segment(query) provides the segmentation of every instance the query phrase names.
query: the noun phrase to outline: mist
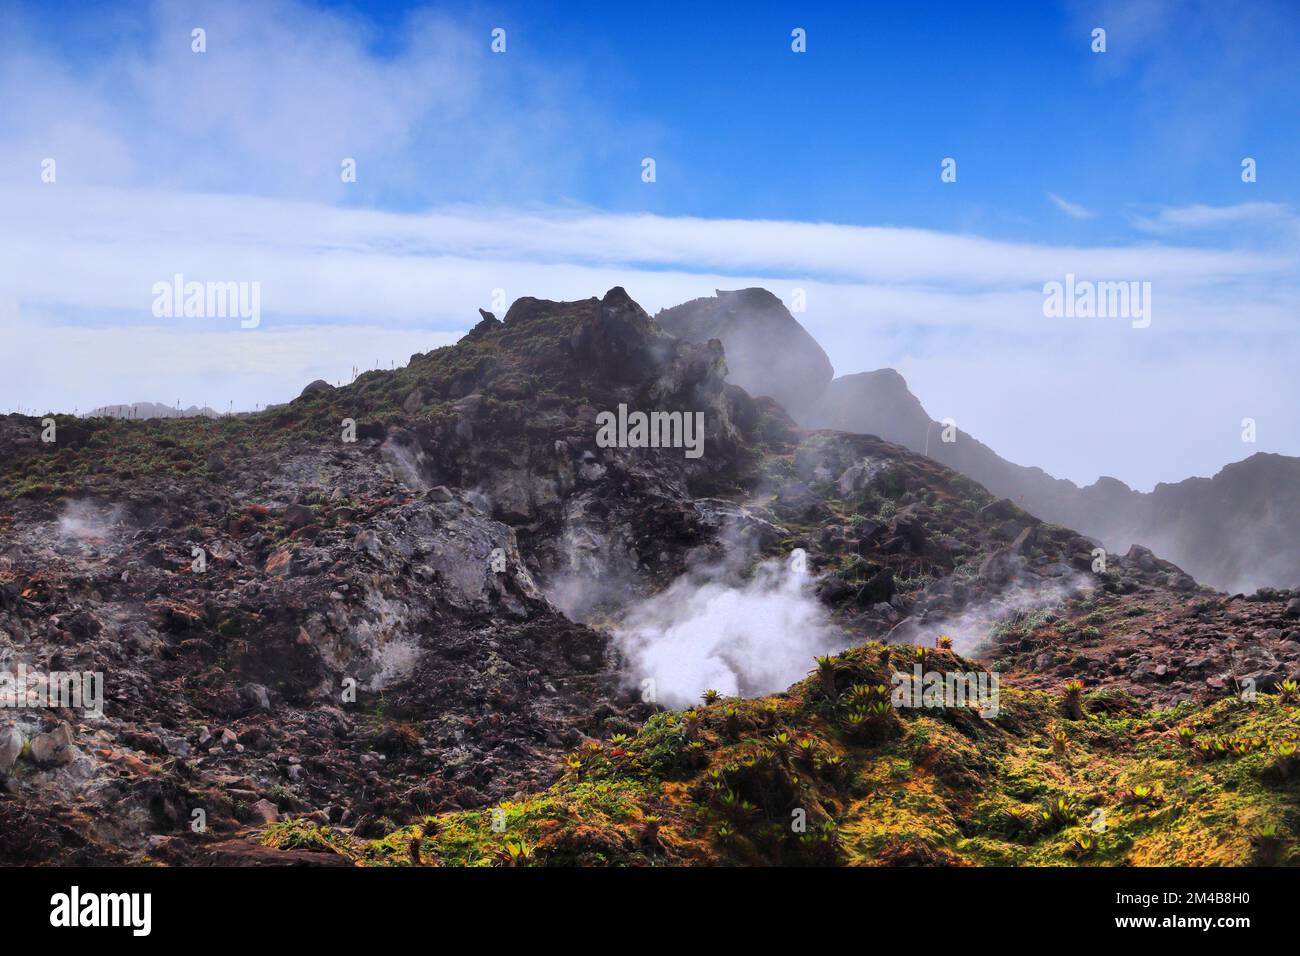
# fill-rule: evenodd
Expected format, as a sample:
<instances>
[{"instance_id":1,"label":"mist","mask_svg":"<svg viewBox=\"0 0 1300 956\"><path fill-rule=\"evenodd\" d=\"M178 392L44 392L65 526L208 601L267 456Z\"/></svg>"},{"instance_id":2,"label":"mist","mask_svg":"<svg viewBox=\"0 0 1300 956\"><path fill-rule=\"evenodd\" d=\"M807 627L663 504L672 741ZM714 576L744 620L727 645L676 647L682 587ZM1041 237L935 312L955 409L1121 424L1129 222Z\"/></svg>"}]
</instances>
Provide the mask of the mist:
<instances>
[{"instance_id":1,"label":"mist","mask_svg":"<svg viewBox=\"0 0 1300 956\"><path fill-rule=\"evenodd\" d=\"M908 618L898 624L887 636L888 643L934 646L936 637L946 635L952 639L954 651L965 656L980 657L989 651L995 634L999 628L1014 623L1023 615L1035 612L1047 613L1068 599L1095 587L1094 580L1081 573L1074 573L1062 578L1046 579L1026 574L986 600L950 614L929 614L922 620Z\"/></svg>"}]
</instances>

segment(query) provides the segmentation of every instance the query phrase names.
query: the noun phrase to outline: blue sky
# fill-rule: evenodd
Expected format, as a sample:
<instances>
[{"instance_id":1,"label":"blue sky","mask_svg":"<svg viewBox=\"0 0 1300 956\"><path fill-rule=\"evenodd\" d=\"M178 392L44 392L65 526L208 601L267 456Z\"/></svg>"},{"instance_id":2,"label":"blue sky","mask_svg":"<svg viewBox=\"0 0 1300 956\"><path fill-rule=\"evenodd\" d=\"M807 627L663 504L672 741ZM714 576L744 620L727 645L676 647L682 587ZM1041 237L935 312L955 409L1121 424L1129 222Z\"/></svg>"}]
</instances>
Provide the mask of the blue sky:
<instances>
[{"instance_id":1,"label":"blue sky","mask_svg":"<svg viewBox=\"0 0 1300 956\"><path fill-rule=\"evenodd\" d=\"M323 3L315 6L342 19L368 54L391 61L412 49L411 23L431 11L443 11L468 33L466 54L501 75L489 80L525 111L541 102L527 89L540 73L580 90L591 117L567 117L579 153L550 179L504 177L489 184L461 175L402 179L377 164L345 200L402 209L449 202L577 202L608 209L694 216L811 220L965 230L1008 239L1069 236L1074 241L1103 242L1134 235L1127 214L1162 205L1231 204L1244 199L1238 164L1243 156L1257 157L1263 172L1249 199L1295 203L1300 180L1286 171L1300 147L1300 7L1292 3L1231 4L1137 0L1133 3L943 2L928 4L922 17L912 3L745 3L742 13L714 13L698 3L614 4L570 1L471 5L403 2ZM142 4L123 4L106 17L98 4L64 2L17 6L28 43L54 51L74 69L95 72L98 60L158 44ZM1072 220L1047 198L1050 193L1095 212L1091 219ZM659 162L656 189L646 190L636 175L647 154ZM508 56L493 56L486 38L495 25L508 30ZM937 163L949 155L959 160L958 184L940 184ZM789 50L792 25L808 30L808 53L796 56ZM1092 26L1108 28L1106 54L1090 52ZM413 125L416 131L439 123L432 112ZM205 4L170 4L171 10L204 9Z\"/></svg>"},{"instance_id":2,"label":"blue sky","mask_svg":"<svg viewBox=\"0 0 1300 956\"><path fill-rule=\"evenodd\" d=\"M367 4L232 0L217 4L5 4L0 17L0 345L8 348L0 408L67 408L143 399L250 408L291 397L308 378L345 379L353 366L388 365L455 338L496 293L578 299L622 284L651 311L717 289L764 283L784 298L807 291L804 323L827 349L839 373L898 366L934 417L950 417L1008 457L1084 483L1108 473L1140 486L1207 473L1260 449L1300 454L1295 334L1300 278L1300 6L1139 0L1122 3L747 4L725 15L700 4ZM179 271L196 278L261 282L266 316L256 331L208 318L159 322L150 312L150 285ZM1067 274L1153 283L1152 327L1045 320L1041 287ZM1258 444L1240 442L1241 418L1258 419ZM340 182L340 158L356 158L358 182ZM491 29L507 29L507 54L489 51ZM43 159L57 159L58 183L38 181ZM207 29L208 52L191 53L192 27ZM808 53L790 52L792 28L807 30ZM957 159L957 183L939 181L944 157ZM1090 52L1090 31L1107 29L1107 52ZM1257 160L1258 182L1241 182L1240 161ZM656 159L657 182L641 182L641 159Z\"/></svg>"}]
</instances>

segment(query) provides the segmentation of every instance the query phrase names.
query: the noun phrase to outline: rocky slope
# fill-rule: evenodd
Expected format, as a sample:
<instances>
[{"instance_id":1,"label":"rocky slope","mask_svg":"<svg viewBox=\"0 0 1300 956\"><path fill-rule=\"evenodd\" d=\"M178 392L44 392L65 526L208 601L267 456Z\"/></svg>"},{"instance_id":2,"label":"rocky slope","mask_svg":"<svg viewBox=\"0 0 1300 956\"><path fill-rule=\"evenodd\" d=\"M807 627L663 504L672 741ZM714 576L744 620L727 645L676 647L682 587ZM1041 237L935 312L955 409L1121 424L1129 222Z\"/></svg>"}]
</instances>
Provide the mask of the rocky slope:
<instances>
[{"instance_id":1,"label":"rocky slope","mask_svg":"<svg viewBox=\"0 0 1300 956\"><path fill-rule=\"evenodd\" d=\"M1109 476L1083 488L1038 469L1009 462L970 434L958 429L954 443L941 442L942 424L933 421L896 370L884 369L833 378L826 355L777 297L763 289L745 289L691 302L659 313L657 319L674 334L700 342L716 337L724 346L733 379L753 393L773 395L802 425L877 435L942 462L1043 519L1080 530L1119 553L1138 543L1170 558L1201 581L1229 591L1244 592L1263 586L1289 587L1300 583L1300 458L1261 453L1228 465L1212 478L1195 477L1140 493Z\"/></svg>"},{"instance_id":2,"label":"rocky slope","mask_svg":"<svg viewBox=\"0 0 1300 956\"><path fill-rule=\"evenodd\" d=\"M873 433L926 453L1044 519L1079 529L1117 552L1139 543L1171 558L1200 580L1229 591L1252 591L1261 586L1290 586L1300 580L1300 458L1261 453L1228 465L1212 478L1191 478L1175 483L1161 483L1149 493L1134 491L1116 479L1104 477L1083 489L1068 480L1054 478L1039 468L1020 466L1004 459L968 433L958 429L954 443L940 442L942 425L931 420L897 371L887 369L836 378L810 421L817 426Z\"/></svg>"},{"instance_id":3,"label":"rocky slope","mask_svg":"<svg viewBox=\"0 0 1300 956\"><path fill-rule=\"evenodd\" d=\"M669 336L620 289L577 303L519 299L501 321L489 314L460 342L339 388L314 382L293 403L243 418L132 421L57 417L57 440L43 443L39 419L0 418L0 671L95 672L104 678L103 715L72 707L0 709L0 862L369 863L1065 862L1095 852L1072 849L1091 810L1104 808L1119 828L1095 849L1097 862L1248 862L1295 833L1297 791L1286 752L1298 729L1286 679L1300 669L1300 599L1281 591L1230 601L1142 548L1097 567L1088 538L1042 521L933 460L879 437L799 429L778 405L729 383L722 346ZM792 600L814 604L841 654L783 694L713 702L699 714L664 710L647 695L618 635L629 606L652 604L703 570L757 581L763 561L802 567ZM912 665L999 675L1004 697L998 714L882 705L880 689ZM704 415L703 455L679 448L603 447L596 416L620 407ZM1152 784L1160 804L1115 789ZM1040 822L1032 817L1058 796L1069 805ZM1084 679L1087 699L1060 684Z\"/></svg>"}]
</instances>

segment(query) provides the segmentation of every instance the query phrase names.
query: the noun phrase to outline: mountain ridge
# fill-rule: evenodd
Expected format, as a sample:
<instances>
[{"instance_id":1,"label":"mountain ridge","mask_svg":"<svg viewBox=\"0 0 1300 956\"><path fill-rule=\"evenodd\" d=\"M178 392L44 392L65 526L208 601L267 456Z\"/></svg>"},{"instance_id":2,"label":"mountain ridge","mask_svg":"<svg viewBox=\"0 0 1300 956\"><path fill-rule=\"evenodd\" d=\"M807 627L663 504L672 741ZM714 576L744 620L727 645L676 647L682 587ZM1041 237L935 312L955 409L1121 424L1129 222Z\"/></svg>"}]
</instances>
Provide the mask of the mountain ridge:
<instances>
[{"instance_id":1,"label":"mountain ridge","mask_svg":"<svg viewBox=\"0 0 1300 956\"><path fill-rule=\"evenodd\" d=\"M1012 463L963 429L954 429L955 442L942 442L943 424L931 418L898 371L882 369L839 376L827 381L816 398L804 397L795 416L802 425L878 435L942 462L1047 521L1079 529L1118 554L1139 543L1165 555L1199 579L1231 592L1248 592L1264 586L1289 587L1300 581L1300 490L1300 458L1260 452L1223 466L1215 475L1159 483L1149 492L1135 491L1118 479L1104 476L1084 487L1034 466ZM733 346L748 355L760 344L775 351L806 352L811 337L775 296L756 297L750 289L724 295L728 322L711 321L721 305L708 299L697 299L671 310L678 333L694 339L716 333L729 355ZM756 342L748 338L746 302L762 301L754 321L763 331ZM778 385L770 368L765 375L753 370L750 375L760 393ZM803 334L773 345L773 335L794 327ZM693 312L705 317L692 322Z\"/></svg>"}]
</instances>

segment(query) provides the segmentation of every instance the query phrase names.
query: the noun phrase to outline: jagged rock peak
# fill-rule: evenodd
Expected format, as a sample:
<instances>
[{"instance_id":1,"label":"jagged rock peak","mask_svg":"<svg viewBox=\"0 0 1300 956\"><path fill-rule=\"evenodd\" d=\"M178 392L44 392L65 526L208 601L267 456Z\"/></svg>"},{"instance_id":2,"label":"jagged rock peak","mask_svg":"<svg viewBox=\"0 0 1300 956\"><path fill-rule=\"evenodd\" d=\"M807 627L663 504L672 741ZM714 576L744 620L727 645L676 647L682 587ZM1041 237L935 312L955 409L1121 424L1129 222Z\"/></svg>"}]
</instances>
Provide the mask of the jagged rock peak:
<instances>
[{"instance_id":1,"label":"jagged rock peak","mask_svg":"<svg viewBox=\"0 0 1300 956\"><path fill-rule=\"evenodd\" d=\"M670 334L696 343L717 338L725 349L729 380L756 395L767 395L778 401L797 420L804 420L833 377L833 367L823 350L774 294L760 287L731 291L717 290L714 296L701 298L656 313L655 321Z\"/></svg>"}]
</instances>

